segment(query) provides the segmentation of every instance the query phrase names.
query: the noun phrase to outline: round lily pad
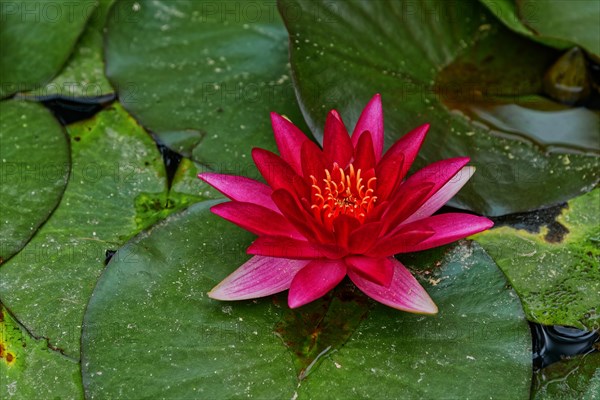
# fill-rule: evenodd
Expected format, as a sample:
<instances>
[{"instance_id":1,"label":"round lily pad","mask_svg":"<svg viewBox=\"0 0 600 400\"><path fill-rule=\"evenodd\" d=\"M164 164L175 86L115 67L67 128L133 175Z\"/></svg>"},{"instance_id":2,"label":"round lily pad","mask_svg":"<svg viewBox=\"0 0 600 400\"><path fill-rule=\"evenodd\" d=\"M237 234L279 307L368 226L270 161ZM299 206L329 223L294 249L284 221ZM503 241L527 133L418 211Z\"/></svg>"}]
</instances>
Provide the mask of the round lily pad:
<instances>
[{"instance_id":1,"label":"round lily pad","mask_svg":"<svg viewBox=\"0 0 600 400\"><path fill-rule=\"evenodd\" d=\"M9 313L7 309L0 302L0 398L5 399L31 399L42 398L46 399L79 400L83 399L83 390L81 380L79 364L77 361L65 356L58 351L50 348L46 340L33 338Z\"/></svg>"},{"instance_id":2,"label":"round lily pad","mask_svg":"<svg viewBox=\"0 0 600 400\"><path fill-rule=\"evenodd\" d=\"M103 47L103 30L109 11L115 0L97 0L97 6L92 14L69 59L59 74L50 82L30 92L24 94L24 96L31 96L41 99L52 97L58 97L71 99L92 98L112 95L114 91L104 74Z\"/></svg>"},{"instance_id":3,"label":"round lily pad","mask_svg":"<svg viewBox=\"0 0 600 400\"><path fill-rule=\"evenodd\" d=\"M302 398L361 397L411 398L458 397L468 392L483 398L493 397L500 390L510 398L527 398L531 377L531 339L519 300L507 285L504 276L482 249L475 244L466 244L456 247L440 260L415 270L440 309L440 315L433 317L411 315L369 302L343 289L320 301L292 313L281 296L250 301L220 302L207 297L207 292L249 257L244 253L253 236L212 215L208 209L216 202L198 203L139 235L119 250L99 280L89 303L84 321L82 347L83 380L87 398L126 397L177 399L190 397L215 398Z\"/></svg>"},{"instance_id":4,"label":"round lily pad","mask_svg":"<svg viewBox=\"0 0 600 400\"><path fill-rule=\"evenodd\" d=\"M598 307L600 303L600 244L600 188L569 202L555 221L542 227L536 232L502 226L473 236L487 251L507 276L522 300L528 318L532 321L548 325L567 325L583 329L596 330L600 328L600 316Z\"/></svg>"},{"instance_id":5,"label":"round lily pad","mask_svg":"<svg viewBox=\"0 0 600 400\"><path fill-rule=\"evenodd\" d=\"M2 56L0 60L0 99L14 93L39 88L51 80L61 69L68 59L79 37L96 6L96 1L92 0L73 1L69 0L43 1L11 0L2 0L0 4L2 11L2 23L0 27L0 41L2 49Z\"/></svg>"},{"instance_id":6,"label":"round lily pad","mask_svg":"<svg viewBox=\"0 0 600 400\"><path fill-rule=\"evenodd\" d=\"M125 108L146 127L157 134L161 141L173 149L200 162L212 170L233 172L239 175L252 175L256 173L250 158L251 147L275 148L270 126L269 112L274 111L284 114L301 126L303 121L296 102L288 65L287 35L273 1L255 1L251 2L225 1L218 2L201 0L170 2L141 2L128 0L115 4L107 22L106 49L106 72Z\"/></svg>"},{"instance_id":7,"label":"round lily pad","mask_svg":"<svg viewBox=\"0 0 600 400\"><path fill-rule=\"evenodd\" d=\"M70 160L68 140L63 129L48 110L42 106L34 103L8 100L0 103L0 179L2 183L0 194L0 206L2 210L0 221L0 265L22 248L49 216L58 203L65 188L70 168Z\"/></svg>"},{"instance_id":8,"label":"round lily pad","mask_svg":"<svg viewBox=\"0 0 600 400\"><path fill-rule=\"evenodd\" d=\"M85 307L98 277L105 265L105 259L110 250L116 250L128 239L161 217L164 206L160 201L167 191L164 166L159 152L152 138L116 103L92 119L67 127L71 143L72 166L68 184L60 203L50 218L22 250L0 267L0 296L3 302L35 337L46 337L52 346L77 359L79 352L81 323Z\"/></svg>"},{"instance_id":9,"label":"round lily pad","mask_svg":"<svg viewBox=\"0 0 600 400\"><path fill-rule=\"evenodd\" d=\"M417 160L418 167L449 157L469 156L478 171L453 201L453 205L488 215L498 215L535 209L565 201L594 186L599 178L598 157L585 143L589 143L587 136L600 130L600 119L597 111L583 110L584 118L564 110L539 109L539 104L522 100L541 91L544 72L561 53L523 38L505 28L477 1L454 2L439 0L416 2L374 1L369 2L345 1L314 2L306 0L282 0L279 7L289 32L291 65L303 112L315 136L320 139L327 111L336 107L349 127L354 125L364 104L376 93L381 93L385 116L386 142L388 146L416 126L431 122L431 129ZM555 125L558 116L586 125L584 135L562 135L571 132L570 124L560 130ZM535 115L535 124L523 123L522 115ZM539 129L547 131L540 141Z\"/></svg>"},{"instance_id":10,"label":"round lily pad","mask_svg":"<svg viewBox=\"0 0 600 400\"><path fill-rule=\"evenodd\" d=\"M597 57L600 57L600 6L596 1L580 0L561 1L551 0L479 0L498 18L507 26L517 32L527 36L534 40L563 49L575 45L582 46Z\"/></svg>"}]
</instances>

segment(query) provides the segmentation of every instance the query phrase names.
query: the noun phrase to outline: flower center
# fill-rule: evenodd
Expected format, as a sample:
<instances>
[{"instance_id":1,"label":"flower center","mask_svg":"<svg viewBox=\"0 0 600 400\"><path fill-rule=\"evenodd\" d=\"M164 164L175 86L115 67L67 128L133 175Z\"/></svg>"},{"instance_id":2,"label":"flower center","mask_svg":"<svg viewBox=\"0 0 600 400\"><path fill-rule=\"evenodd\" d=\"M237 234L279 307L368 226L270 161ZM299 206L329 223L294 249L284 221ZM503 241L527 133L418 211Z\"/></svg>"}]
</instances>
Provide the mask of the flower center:
<instances>
[{"instance_id":1,"label":"flower center","mask_svg":"<svg viewBox=\"0 0 600 400\"><path fill-rule=\"evenodd\" d=\"M325 171L325 177L321 183L312 175L310 177L312 181L311 198L312 202L311 209L315 217L328 227L331 228L334 219L340 215L348 215L356 218L362 223L365 219L368 213L373 207L378 197L373 195L376 184L376 177L372 177L366 181L361 175L362 173L361 169L355 170L351 163L346 171L335 162L331 173L327 168Z\"/></svg>"}]
</instances>

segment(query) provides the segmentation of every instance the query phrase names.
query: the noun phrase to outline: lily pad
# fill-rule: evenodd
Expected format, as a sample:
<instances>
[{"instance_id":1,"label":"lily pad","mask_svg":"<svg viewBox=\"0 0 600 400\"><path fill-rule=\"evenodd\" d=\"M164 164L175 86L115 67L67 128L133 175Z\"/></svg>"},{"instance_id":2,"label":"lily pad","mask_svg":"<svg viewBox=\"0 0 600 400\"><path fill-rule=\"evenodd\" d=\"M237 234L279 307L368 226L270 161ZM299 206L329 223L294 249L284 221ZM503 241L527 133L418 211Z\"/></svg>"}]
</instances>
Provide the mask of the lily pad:
<instances>
[{"instance_id":1,"label":"lily pad","mask_svg":"<svg viewBox=\"0 0 600 400\"><path fill-rule=\"evenodd\" d=\"M0 398L5 399L26 400L39 398L48 399L75 400L83 399L83 391L79 365L77 361L65 356L49 347L46 340L33 338L8 312L0 302Z\"/></svg>"},{"instance_id":2,"label":"lily pad","mask_svg":"<svg viewBox=\"0 0 600 400\"><path fill-rule=\"evenodd\" d=\"M458 246L443 259L417 271L441 310L439 317L412 316L374 303L372 310L367 316L351 293L331 295L343 302L328 306L328 298L320 304L308 305L317 319L323 305L331 311L319 325L307 314L290 312L285 305L284 296L249 301L221 302L209 299L205 293L249 257L244 253L253 236L210 214L209 209L215 202L198 203L139 235L118 251L98 282L88 306L84 322L82 346L83 380L87 398L124 397L177 399L191 397L214 398L350 398L375 396L388 398L459 397L468 391L479 397L494 397L500 388L510 399L528 396L531 377L531 342L528 328L518 298L508 286L502 273L479 246L467 244ZM346 327L338 317L343 313L352 321ZM307 340L307 347L291 345L297 339ZM326 346L309 344L311 337ZM293 332L314 333L310 337Z\"/></svg>"},{"instance_id":3,"label":"lily pad","mask_svg":"<svg viewBox=\"0 0 600 400\"><path fill-rule=\"evenodd\" d=\"M59 205L48 220L24 249L0 267L0 297L21 323L35 336L48 338L51 345L74 357L78 357L81 325L86 304L98 277L104 268L107 250L116 250L128 239L157 219L162 210L160 206L146 199L164 195L167 191L164 167L159 152L151 138L119 105L115 104L92 119L67 127L71 141L72 165L69 182ZM139 208L150 211L142 213Z\"/></svg>"},{"instance_id":4,"label":"lily pad","mask_svg":"<svg viewBox=\"0 0 600 400\"><path fill-rule=\"evenodd\" d=\"M104 75L103 46L103 31L108 13L115 0L98 0L96 9L91 15L84 31L77 43L69 59L59 75L54 78L51 82L31 92L25 93L24 96L33 96L40 99L57 96L63 98L76 99L87 98L96 98L113 94L114 90Z\"/></svg>"},{"instance_id":5,"label":"lily pad","mask_svg":"<svg viewBox=\"0 0 600 400\"><path fill-rule=\"evenodd\" d=\"M61 69L68 59L77 41L96 6L96 1L92 0L75 1L69 0L43 1L10 0L2 0L0 4L2 11L2 23L0 27L0 40L2 51L2 56L0 60L0 99L17 92L35 89L49 82Z\"/></svg>"},{"instance_id":6,"label":"lily pad","mask_svg":"<svg viewBox=\"0 0 600 400\"><path fill-rule=\"evenodd\" d=\"M331 352L317 369L298 387L299 398L330 398L333 392L338 398L365 398L373 396L383 398L463 398L466 393L472 398L495 398L499 391L507 398L527 398L530 386L531 354L530 336L520 303L513 290L507 286L505 277L486 253L477 244L466 243L452 247L443 258L422 268L423 255L419 254L407 259L405 265L421 265L415 271L441 311L435 318L404 313L382 306L375 307L345 345L338 352Z\"/></svg>"},{"instance_id":7,"label":"lily pad","mask_svg":"<svg viewBox=\"0 0 600 400\"><path fill-rule=\"evenodd\" d=\"M48 217L59 202L66 185L70 164L68 141L62 128L47 109L37 104L19 101L5 101L0 103L0 180L2 184L0 195L0 205L2 212L0 223L0 265L20 250Z\"/></svg>"},{"instance_id":8,"label":"lily pad","mask_svg":"<svg viewBox=\"0 0 600 400\"><path fill-rule=\"evenodd\" d=\"M566 325L595 331L600 328L600 247L600 188L587 194L572 200L553 224L542 227L538 233L504 226L480 233L474 237L488 252L507 276L522 300L529 320L548 325Z\"/></svg>"},{"instance_id":9,"label":"lily pad","mask_svg":"<svg viewBox=\"0 0 600 400\"><path fill-rule=\"evenodd\" d=\"M560 139L539 141L539 126L550 126L555 120L553 111L535 116L546 120L533 125L512 123L512 110L501 109L504 124L492 125L490 120L469 114L463 105L487 106L493 101L521 106L518 111L523 114L521 98L541 92L544 74L551 63L561 55L555 50L523 39L502 26L476 1L452 2L437 0L414 2L377 1L373 2L344 1L314 2L303 0L282 0L279 5L290 35L290 52L293 75L302 109L315 137L320 138L327 110L336 107L349 126L355 125L362 108L375 92L382 93L386 123L386 145L390 145L406 132L425 123L431 123L430 132L417 161L417 167L448 157L469 156L478 170L470 182L453 201L453 205L489 215L498 215L534 209L564 201L592 188L599 179L597 155L581 153L581 141ZM598 113L585 110L587 129L598 129ZM555 143L571 148L567 151L547 146ZM574 120L579 117L574 114L566 116Z\"/></svg>"},{"instance_id":10,"label":"lily pad","mask_svg":"<svg viewBox=\"0 0 600 400\"><path fill-rule=\"evenodd\" d=\"M596 399L600 390L600 353L597 352L558 362L538 371L534 375L534 380L532 388L532 400L550 400L554 399L567 400L592 400Z\"/></svg>"},{"instance_id":11,"label":"lily pad","mask_svg":"<svg viewBox=\"0 0 600 400\"><path fill-rule=\"evenodd\" d=\"M285 348L271 330L280 317L281 310L268 300L253 302L221 303L208 298L205 293L248 257L243 252L253 236L211 214L208 208L216 202L206 202L197 204L135 238L118 251L97 284L88 306L84 322L82 346L82 361L83 381L87 398L161 398L165 399L198 398L231 398L236 397L289 398L296 384L294 369ZM115 363L114 354L118 354L119 362Z\"/></svg>"},{"instance_id":12,"label":"lily pad","mask_svg":"<svg viewBox=\"0 0 600 400\"><path fill-rule=\"evenodd\" d=\"M287 35L273 1L240 2L236 1L215 1L140 2L128 0L114 6L107 23L106 50L106 73L116 89L123 105L146 127L157 134L166 145L216 171L226 171L247 176L257 174L249 155L252 146L275 149L270 127L269 112L274 111L286 115L301 126L303 122L296 102L288 65Z\"/></svg>"},{"instance_id":13,"label":"lily pad","mask_svg":"<svg viewBox=\"0 0 600 400\"><path fill-rule=\"evenodd\" d=\"M560 48L567 48L575 44L583 47L596 56L600 56L600 6L596 1L580 0L479 0L498 18L510 29L546 44Z\"/></svg>"},{"instance_id":14,"label":"lily pad","mask_svg":"<svg viewBox=\"0 0 600 400\"><path fill-rule=\"evenodd\" d=\"M190 197L188 204L205 200L225 198L224 196L214 188L198 178L198 174L202 172L208 172L207 168L187 158L182 158L174 176L172 184L169 192L171 197L185 195Z\"/></svg>"}]
</instances>

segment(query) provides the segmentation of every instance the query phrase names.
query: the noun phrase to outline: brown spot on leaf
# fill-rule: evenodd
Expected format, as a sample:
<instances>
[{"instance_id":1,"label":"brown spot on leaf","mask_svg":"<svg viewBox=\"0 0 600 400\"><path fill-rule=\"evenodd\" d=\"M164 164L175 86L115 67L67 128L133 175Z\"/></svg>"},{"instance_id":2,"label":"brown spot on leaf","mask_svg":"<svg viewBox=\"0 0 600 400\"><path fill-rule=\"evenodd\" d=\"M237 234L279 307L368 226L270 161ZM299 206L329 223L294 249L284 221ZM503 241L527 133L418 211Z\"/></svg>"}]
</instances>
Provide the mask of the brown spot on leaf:
<instances>
[{"instance_id":1,"label":"brown spot on leaf","mask_svg":"<svg viewBox=\"0 0 600 400\"><path fill-rule=\"evenodd\" d=\"M564 237L569 231L565 226L556 221L548 224L548 231L544 238L547 242L552 243L560 243Z\"/></svg>"}]
</instances>

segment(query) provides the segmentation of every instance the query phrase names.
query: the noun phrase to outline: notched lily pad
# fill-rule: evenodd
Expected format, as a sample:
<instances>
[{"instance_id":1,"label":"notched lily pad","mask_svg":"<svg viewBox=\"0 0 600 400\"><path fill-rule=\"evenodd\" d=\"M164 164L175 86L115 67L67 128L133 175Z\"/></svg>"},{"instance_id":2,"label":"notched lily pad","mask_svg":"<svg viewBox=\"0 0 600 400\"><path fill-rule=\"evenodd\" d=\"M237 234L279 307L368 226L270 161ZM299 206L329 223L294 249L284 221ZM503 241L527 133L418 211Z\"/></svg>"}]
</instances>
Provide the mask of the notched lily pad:
<instances>
[{"instance_id":1,"label":"notched lily pad","mask_svg":"<svg viewBox=\"0 0 600 400\"><path fill-rule=\"evenodd\" d=\"M65 132L49 111L40 105L28 102L8 100L0 103L0 181L2 185L0 200L1 215L0 224L0 265L7 260L24 246L35 233L39 227L49 216L60 200L67 183L70 167L69 145Z\"/></svg>"},{"instance_id":2,"label":"notched lily pad","mask_svg":"<svg viewBox=\"0 0 600 400\"><path fill-rule=\"evenodd\" d=\"M463 398L467 392L471 398L495 398L500 387L504 396L510 398L528 398L531 378L531 339L519 300L501 272L481 247L476 244L465 242L455 246L404 256L403 263L412 268L440 309L437 316L423 316L405 313L380 305L374 306L343 347L326 355L318 367L300 383L297 393L299 399L356 398L372 397L413 399L432 398Z\"/></svg>"},{"instance_id":3,"label":"notched lily pad","mask_svg":"<svg viewBox=\"0 0 600 400\"><path fill-rule=\"evenodd\" d=\"M40 1L14 0L16 1L2 1L2 23L0 27L0 41L2 45L2 56L0 60L0 99L17 92L38 88L47 83L58 73L68 59L78 39L98 3L93 0L74 1L70 0Z\"/></svg>"},{"instance_id":4,"label":"notched lily pad","mask_svg":"<svg viewBox=\"0 0 600 400\"><path fill-rule=\"evenodd\" d=\"M97 6L91 14L85 29L77 42L69 59L58 75L50 82L30 92L21 95L25 97L33 97L41 100L54 97L71 99L92 98L97 98L114 94L114 91L104 74L104 63L102 55L103 47L103 30L108 13L115 0L96 0Z\"/></svg>"},{"instance_id":5,"label":"notched lily pad","mask_svg":"<svg viewBox=\"0 0 600 400\"><path fill-rule=\"evenodd\" d=\"M424 123L431 123L431 130L419 155L417 167L450 157L469 156L479 170L453 201L453 205L493 216L530 210L563 202L594 186L600 180L597 155L582 154L598 148L596 133L600 127L598 113L587 109L565 110L530 109L527 99L542 92L544 72L561 54L555 50L521 38L503 27L477 1L453 2L438 0L409 3L386 1L367 2L341 1L317 3L306 0L284 0L279 3L290 35L290 53L293 73L303 111L316 137L320 137L327 110L336 107L349 127L354 125L364 104L376 91L382 95L386 125L386 145L390 145L403 134Z\"/></svg>"},{"instance_id":6,"label":"notched lily pad","mask_svg":"<svg viewBox=\"0 0 600 400\"><path fill-rule=\"evenodd\" d=\"M98 283L88 306L83 327L82 354L83 380L87 398L162 398L166 399L255 397L260 398L290 398L297 381L288 351L273 332L273 326L281 319L282 309L274 305L271 299L241 302L220 302L207 298L206 293L227 275L248 258L244 251L252 239L252 235L211 214L209 209L216 201L197 203L133 239L115 254ZM119 355L117 364L114 354Z\"/></svg>"},{"instance_id":7,"label":"notched lily pad","mask_svg":"<svg viewBox=\"0 0 600 400\"><path fill-rule=\"evenodd\" d=\"M305 379L314 368L315 370L324 357L340 349L367 315L372 304L370 300L349 282L344 282L331 293L316 301L294 310L289 309L284 312L283 318L275 327L275 332L289 349L292 354L299 380Z\"/></svg>"},{"instance_id":8,"label":"notched lily pad","mask_svg":"<svg viewBox=\"0 0 600 400\"><path fill-rule=\"evenodd\" d=\"M562 49L570 47L574 44L583 47L596 57L600 57L600 8L596 2L584 0L567 1L545 0L479 0L498 18L507 26L514 31L547 45Z\"/></svg>"},{"instance_id":9,"label":"notched lily pad","mask_svg":"<svg viewBox=\"0 0 600 400\"><path fill-rule=\"evenodd\" d=\"M436 317L414 316L378 305L358 324L365 309L354 295L346 298L344 286L320 302L308 305L301 316L268 299L234 302L219 302L207 298L206 292L247 259L245 251L253 236L213 215L208 210L216 202L203 202L173 216L132 240L115 254L94 291L85 315L82 352L83 378L87 397L91 399L109 396L161 398L206 397L316 398L347 397L364 397L376 392L381 397L446 397L470 391L484 397L493 396L500 384L509 396L523 397L529 392L531 364L530 336L518 299L507 286L503 275L478 245L459 246L429 268L432 279L424 283L440 307L440 315ZM274 327L288 344L302 354L295 362L289 350L273 332ZM119 362L114 364L114 353L119 353ZM342 312L350 324L345 326Z\"/></svg>"},{"instance_id":10,"label":"notched lily pad","mask_svg":"<svg viewBox=\"0 0 600 400\"><path fill-rule=\"evenodd\" d=\"M123 105L146 127L157 134L162 142L218 172L235 169L238 175L250 175L256 172L250 157L251 147L275 149L270 126L269 114L272 110L286 115L302 127L303 120L296 101L288 64L287 35L273 1L256 1L252 2L193 0L173 2L143 2L128 0L115 4L107 22L106 47L106 73L116 89Z\"/></svg>"},{"instance_id":11,"label":"notched lily pad","mask_svg":"<svg viewBox=\"0 0 600 400\"><path fill-rule=\"evenodd\" d=\"M557 362L545 368L535 372L532 388L532 400L592 400L597 398L598 393L600 393L600 353L596 352L582 356L578 356L570 359Z\"/></svg>"},{"instance_id":12,"label":"notched lily pad","mask_svg":"<svg viewBox=\"0 0 600 400\"><path fill-rule=\"evenodd\" d=\"M0 296L23 325L37 337L46 337L52 345L61 349L70 356L78 357L79 351L81 323L85 307L97 278L103 269L106 250L117 248L146 225L145 221L137 219L135 199L143 193L167 193L167 187L164 166L159 152L151 137L116 103L92 119L66 127L71 140L72 167L69 182L60 203L50 218L21 252L0 267Z\"/></svg>"},{"instance_id":13,"label":"notched lily pad","mask_svg":"<svg viewBox=\"0 0 600 400\"><path fill-rule=\"evenodd\" d=\"M24 400L42 398L47 399L78 400L83 399L83 391L78 362L65 356L49 347L47 340L33 338L14 318L0 302L0 399L20 399Z\"/></svg>"},{"instance_id":14,"label":"notched lily pad","mask_svg":"<svg viewBox=\"0 0 600 400\"><path fill-rule=\"evenodd\" d=\"M507 276L522 300L528 317L532 321L548 325L566 325L591 330L598 329L600 325L600 252L600 188L568 202L568 207L564 209L553 224L560 224L552 229L560 234L550 235L551 231L547 226L542 228L538 234L505 226L480 233L474 237L488 252Z\"/></svg>"}]
</instances>

